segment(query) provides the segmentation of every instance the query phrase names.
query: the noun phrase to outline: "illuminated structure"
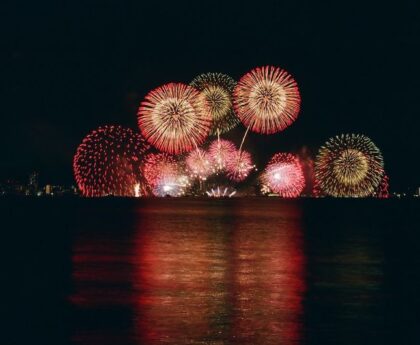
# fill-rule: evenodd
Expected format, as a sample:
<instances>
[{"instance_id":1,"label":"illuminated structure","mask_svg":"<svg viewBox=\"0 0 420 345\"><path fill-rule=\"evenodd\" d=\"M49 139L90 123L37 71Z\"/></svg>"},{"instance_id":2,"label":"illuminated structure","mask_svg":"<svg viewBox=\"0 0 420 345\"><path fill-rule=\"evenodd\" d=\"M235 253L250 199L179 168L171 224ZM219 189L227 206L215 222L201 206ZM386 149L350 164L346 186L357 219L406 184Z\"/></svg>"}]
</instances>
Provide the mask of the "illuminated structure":
<instances>
[{"instance_id":1,"label":"illuminated structure","mask_svg":"<svg viewBox=\"0 0 420 345\"><path fill-rule=\"evenodd\" d=\"M32 172L29 176L28 186L26 192L27 195L37 195L38 191L39 183L39 173L37 172Z\"/></svg>"},{"instance_id":2,"label":"illuminated structure","mask_svg":"<svg viewBox=\"0 0 420 345\"><path fill-rule=\"evenodd\" d=\"M181 83L170 83L159 87L147 94L138 111L138 124L141 132L147 140L159 150L174 154L190 151L203 143L209 133L211 125L212 118L203 94L192 87Z\"/></svg>"},{"instance_id":3,"label":"illuminated structure","mask_svg":"<svg viewBox=\"0 0 420 345\"><path fill-rule=\"evenodd\" d=\"M264 134L272 134L283 130L296 120L300 109L300 96L297 84L293 78L284 70L277 67L269 66L264 66L253 69L241 78L234 90L234 108L236 113L244 125L253 131Z\"/></svg>"},{"instance_id":4,"label":"illuminated structure","mask_svg":"<svg viewBox=\"0 0 420 345\"><path fill-rule=\"evenodd\" d=\"M294 155L289 153L278 153L273 156L262 174L261 179L263 186L263 190L278 193L280 196L290 198L298 197L302 192L305 186L305 181L301 165L298 158Z\"/></svg>"},{"instance_id":5,"label":"illuminated structure","mask_svg":"<svg viewBox=\"0 0 420 345\"><path fill-rule=\"evenodd\" d=\"M320 149L315 162L315 177L321 191L328 195L336 197L361 197L372 196L381 182L384 172L382 155L380 151L372 141L364 135L344 134L330 139Z\"/></svg>"},{"instance_id":6,"label":"illuminated structure","mask_svg":"<svg viewBox=\"0 0 420 345\"><path fill-rule=\"evenodd\" d=\"M48 184L45 186L45 193L46 195L50 195L54 192L53 191L52 185Z\"/></svg>"},{"instance_id":7,"label":"illuminated structure","mask_svg":"<svg viewBox=\"0 0 420 345\"><path fill-rule=\"evenodd\" d=\"M225 133L237 125L239 121L233 110L232 94L236 83L231 77L221 73L206 73L198 76L189 84L200 91L204 96L212 117L212 127L211 134L215 135Z\"/></svg>"},{"instance_id":8,"label":"illuminated structure","mask_svg":"<svg viewBox=\"0 0 420 345\"><path fill-rule=\"evenodd\" d=\"M77 149L73 162L74 173L77 184L83 196L92 197L97 197L110 195L119 196L135 196L135 185L142 181L139 167L139 163L143 154L149 147L149 146L141 136L130 129L119 126L108 126L100 127L87 135Z\"/></svg>"}]
</instances>

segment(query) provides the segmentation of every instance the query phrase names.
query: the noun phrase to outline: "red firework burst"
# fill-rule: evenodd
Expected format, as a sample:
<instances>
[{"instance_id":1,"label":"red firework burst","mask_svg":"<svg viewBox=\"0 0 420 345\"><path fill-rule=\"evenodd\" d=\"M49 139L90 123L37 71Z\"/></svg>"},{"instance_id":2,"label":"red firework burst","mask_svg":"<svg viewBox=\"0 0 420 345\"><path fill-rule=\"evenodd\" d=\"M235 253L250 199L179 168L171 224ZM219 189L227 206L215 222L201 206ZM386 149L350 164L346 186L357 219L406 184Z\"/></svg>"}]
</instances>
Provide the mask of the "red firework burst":
<instances>
[{"instance_id":1,"label":"red firework burst","mask_svg":"<svg viewBox=\"0 0 420 345\"><path fill-rule=\"evenodd\" d=\"M226 169L228 164L234 157L237 151L235 144L230 141L221 139L223 140L215 140L210 144L209 149L209 154L213 162L213 164L216 170L222 171Z\"/></svg>"},{"instance_id":2,"label":"red firework burst","mask_svg":"<svg viewBox=\"0 0 420 345\"><path fill-rule=\"evenodd\" d=\"M300 109L300 96L297 84L293 78L284 70L277 67L269 66L264 66L252 70L243 76L238 83L234 90L234 108L236 113L244 125L255 132L266 134L271 134L283 130L296 120Z\"/></svg>"},{"instance_id":3,"label":"red firework burst","mask_svg":"<svg viewBox=\"0 0 420 345\"><path fill-rule=\"evenodd\" d=\"M263 173L261 178L263 185L267 186L269 190L279 194L280 196L290 198L299 197L305 186L305 181L301 165L298 158L294 155L289 153L277 153L272 158Z\"/></svg>"},{"instance_id":4,"label":"red firework burst","mask_svg":"<svg viewBox=\"0 0 420 345\"><path fill-rule=\"evenodd\" d=\"M164 196L168 195L173 196L179 196L184 194L185 190L189 185L189 181L184 170L176 159L172 156L165 153L160 153L156 154L150 154L145 157L142 170L150 192L156 196Z\"/></svg>"},{"instance_id":5,"label":"red firework burst","mask_svg":"<svg viewBox=\"0 0 420 345\"><path fill-rule=\"evenodd\" d=\"M325 196L325 195L322 191L319 181L317 180L315 176L313 176L313 184L312 193L311 191L312 196L317 198Z\"/></svg>"},{"instance_id":6,"label":"red firework burst","mask_svg":"<svg viewBox=\"0 0 420 345\"><path fill-rule=\"evenodd\" d=\"M212 160L209 154L205 151L201 149L192 150L188 155L186 159L186 164L188 169L190 173L193 177L197 177L202 180L204 180L213 173L213 169Z\"/></svg>"},{"instance_id":7,"label":"red firework burst","mask_svg":"<svg viewBox=\"0 0 420 345\"><path fill-rule=\"evenodd\" d=\"M73 161L74 175L79 188L84 196L91 197L97 197L109 195L124 196L134 196L138 193L139 183L142 181L139 166L139 161L142 155L149 147L149 146L141 136L130 129L119 126L102 126L87 135L77 149Z\"/></svg>"},{"instance_id":8,"label":"red firework burst","mask_svg":"<svg viewBox=\"0 0 420 345\"><path fill-rule=\"evenodd\" d=\"M241 150L243 151L237 151L233 154L231 159L227 163L227 175L229 179L236 182L240 182L247 178L252 169L255 169L255 165L253 164L251 155L249 152Z\"/></svg>"},{"instance_id":9,"label":"red firework burst","mask_svg":"<svg viewBox=\"0 0 420 345\"><path fill-rule=\"evenodd\" d=\"M149 93L141 104L138 113L138 124L142 134L149 142L160 150L173 154L191 151L203 142L209 133L212 122L212 118L210 112L202 94L192 87L181 83L170 83L157 88Z\"/></svg>"},{"instance_id":10,"label":"red firework burst","mask_svg":"<svg viewBox=\"0 0 420 345\"><path fill-rule=\"evenodd\" d=\"M389 179L388 175L384 173L381 182L378 187L376 193L375 191L375 196L378 198L384 199L389 198Z\"/></svg>"}]
</instances>

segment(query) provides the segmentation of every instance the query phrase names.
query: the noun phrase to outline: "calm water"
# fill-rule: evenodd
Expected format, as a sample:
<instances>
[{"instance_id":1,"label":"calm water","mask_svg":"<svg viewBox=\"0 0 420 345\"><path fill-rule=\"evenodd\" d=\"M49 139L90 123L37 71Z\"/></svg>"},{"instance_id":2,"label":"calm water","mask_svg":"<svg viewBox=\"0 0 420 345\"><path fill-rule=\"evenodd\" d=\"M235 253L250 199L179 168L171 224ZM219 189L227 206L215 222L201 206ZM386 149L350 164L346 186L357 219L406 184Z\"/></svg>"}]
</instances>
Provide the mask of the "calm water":
<instances>
[{"instance_id":1,"label":"calm water","mask_svg":"<svg viewBox=\"0 0 420 345\"><path fill-rule=\"evenodd\" d=\"M277 199L255 198L230 200L128 200L4 199L0 201L2 224L2 249L5 265L3 285L6 289L2 296L4 334L0 334L0 344L78 344L83 345L168 344L256 344L323 344L420 344L420 306L420 201L372 200L316 200L284 201Z\"/></svg>"}]
</instances>

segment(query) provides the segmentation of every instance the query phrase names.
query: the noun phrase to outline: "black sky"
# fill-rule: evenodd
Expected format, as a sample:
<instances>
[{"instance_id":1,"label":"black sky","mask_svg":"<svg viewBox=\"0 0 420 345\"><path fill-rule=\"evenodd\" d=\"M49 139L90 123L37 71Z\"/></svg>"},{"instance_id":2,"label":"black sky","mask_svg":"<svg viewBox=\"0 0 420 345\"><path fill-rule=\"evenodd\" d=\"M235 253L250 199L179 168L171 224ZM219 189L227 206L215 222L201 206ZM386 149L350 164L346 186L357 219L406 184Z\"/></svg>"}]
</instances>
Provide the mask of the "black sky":
<instances>
[{"instance_id":1,"label":"black sky","mask_svg":"<svg viewBox=\"0 0 420 345\"><path fill-rule=\"evenodd\" d=\"M259 163L263 164L273 152L289 150L297 151L306 146L315 151L325 140L334 135L347 132L363 133L370 137L383 152L392 190L420 185L418 155L420 149L417 134L420 128L418 113L420 102L420 38L419 5L414 1L356 3L309 1L271 1L214 1L197 1L188 2L142 1L116 2L70 1L14 2L3 7L2 34L2 124L0 178L23 177L32 170L39 170L44 181L56 183L72 183L72 157L78 144L89 131L103 124L114 123L136 128L136 107L149 90L169 81L189 82L198 74L204 72L223 72L237 79L253 67L268 64L283 67L295 77L301 90L302 108L299 119L282 133L272 136L251 135L247 148L259 153Z\"/></svg>"}]
</instances>

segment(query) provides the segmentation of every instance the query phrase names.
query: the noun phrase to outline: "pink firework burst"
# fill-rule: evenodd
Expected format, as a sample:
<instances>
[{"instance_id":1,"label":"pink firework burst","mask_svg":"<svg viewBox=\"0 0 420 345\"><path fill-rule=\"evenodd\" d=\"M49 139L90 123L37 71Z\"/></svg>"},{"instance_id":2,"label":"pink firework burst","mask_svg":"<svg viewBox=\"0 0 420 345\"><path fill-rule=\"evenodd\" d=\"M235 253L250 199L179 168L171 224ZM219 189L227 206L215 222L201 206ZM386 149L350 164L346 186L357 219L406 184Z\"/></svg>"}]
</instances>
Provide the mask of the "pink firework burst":
<instances>
[{"instance_id":1,"label":"pink firework burst","mask_svg":"<svg viewBox=\"0 0 420 345\"><path fill-rule=\"evenodd\" d=\"M110 195L121 196L134 196L139 195L142 178L139 167L139 163L144 152L150 147L142 137L130 129L119 126L105 125L89 133L78 147L73 160L74 175L78 186L84 196L89 197L98 197Z\"/></svg>"},{"instance_id":2,"label":"pink firework burst","mask_svg":"<svg viewBox=\"0 0 420 345\"><path fill-rule=\"evenodd\" d=\"M234 108L236 113L244 125L255 132L266 134L272 134L283 130L297 119L300 108L300 96L297 84L293 78L284 70L280 68L271 66L266 66L253 69L242 77L234 89Z\"/></svg>"},{"instance_id":3,"label":"pink firework burst","mask_svg":"<svg viewBox=\"0 0 420 345\"><path fill-rule=\"evenodd\" d=\"M246 179L251 171L251 170L255 169L255 165L253 164L251 154L246 151L238 151L233 154L231 159L227 163L227 175L229 179L236 182L240 182Z\"/></svg>"},{"instance_id":4,"label":"pink firework burst","mask_svg":"<svg viewBox=\"0 0 420 345\"><path fill-rule=\"evenodd\" d=\"M212 122L210 111L203 95L198 91L192 87L181 83L170 83L153 90L146 96L139 109L138 114L138 124L142 134L149 142L160 150L173 154L177 153L188 152L202 143L203 143L209 133Z\"/></svg>"},{"instance_id":5,"label":"pink firework burst","mask_svg":"<svg viewBox=\"0 0 420 345\"><path fill-rule=\"evenodd\" d=\"M197 177L202 180L206 180L207 177L213 173L213 169L212 160L211 156L205 151L201 149L197 149L190 152L187 157L185 162L187 166L188 170L193 177Z\"/></svg>"},{"instance_id":6,"label":"pink firework burst","mask_svg":"<svg viewBox=\"0 0 420 345\"><path fill-rule=\"evenodd\" d=\"M299 197L305 186L305 180L301 165L298 158L294 155L289 153L277 153L272 158L263 173L261 179L263 184L271 191L279 194L280 196L290 198Z\"/></svg>"},{"instance_id":7,"label":"pink firework burst","mask_svg":"<svg viewBox=\"0 0 420 345\"><path fill-rule=\"evenodd\" d=\"M230 141L221 139L222 140L215 140L210 144L209 149L209 154L213 162L215 169L219 171L222 171L226 169L228 164L234 157L237 151L235 144Z\"/></svg>"},{"instance_id":8,"label":"pink firework burst","mask_svg":"<svg viewBox=\"0 0 420 345\"><path fill-rule=\"evenodd\" d=\"M173 196L181 196L190 185L188 177L179 162L172 156L165 153L159 153L157 154L150 154L145 157L143 165L143 173L148 185L149 189L154 196L164 196L168 195Z\"/></svg>"}]
</instances>

